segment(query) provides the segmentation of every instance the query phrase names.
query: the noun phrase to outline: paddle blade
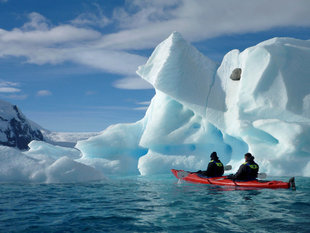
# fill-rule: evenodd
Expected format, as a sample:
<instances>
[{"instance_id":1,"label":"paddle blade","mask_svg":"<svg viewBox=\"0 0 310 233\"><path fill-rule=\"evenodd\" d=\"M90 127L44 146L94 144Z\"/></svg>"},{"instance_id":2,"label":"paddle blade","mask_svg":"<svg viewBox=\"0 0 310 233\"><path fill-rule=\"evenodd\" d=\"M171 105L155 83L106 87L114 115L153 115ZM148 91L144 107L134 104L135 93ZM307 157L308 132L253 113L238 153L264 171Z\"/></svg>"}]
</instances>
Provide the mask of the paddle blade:
<instances>
[{"instance_id":1,"label":"paddle blade","mask_svg":"<svg viewBox=\"0 0 310 233\"><path fill-rule=\"evenodd\" d=\"M290 187L293 189L291 190L296 190L295 181L295 177L293 177L289 179Z\"/></svg>"},{"instance_id":2,"label":"paddle blade","mask_svg":"<svg viewBox=\"0 0 310 233\"><path fill-rule=\"evenodd\" d=\"M258 173L258 178L261 179L266 179L267 178L267 174L265 173Z\"/></svg>"},{"instance_id":3,"label":"paddle blade","mask_svg":"<svg viewBox=\"0 0 310 233\"><path fill-rule=\"evenodd\" d=\"M224 170L227 171L232 169L232 166L230 165L226 165L225 167L224 165Z\"/></svg>"}]
</instances>

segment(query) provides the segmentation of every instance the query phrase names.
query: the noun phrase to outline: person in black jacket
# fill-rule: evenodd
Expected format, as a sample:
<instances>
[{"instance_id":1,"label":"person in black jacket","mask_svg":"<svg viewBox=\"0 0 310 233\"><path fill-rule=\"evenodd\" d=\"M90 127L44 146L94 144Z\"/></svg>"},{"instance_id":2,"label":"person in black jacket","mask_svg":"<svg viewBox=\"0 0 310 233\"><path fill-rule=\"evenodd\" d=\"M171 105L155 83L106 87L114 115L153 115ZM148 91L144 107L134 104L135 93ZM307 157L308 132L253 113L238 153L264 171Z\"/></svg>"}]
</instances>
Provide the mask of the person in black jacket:
<instances>
[{"instance_id":1,"label":"person in black jacket","mask_svg":"<svg viewBox=\"0 0 310 233\"><path fill-rule=\"evenodd\" d=\"M224 167L222 163L219 159L216 152L212 152L210 156L211 160L208 165L208 167L206 171L198 171L198 173L204 176L211 177L219 177L223 175L224 171Z\"/></svg>"},{"instance_id":2,"label":"person in black jacket","mask_svg":"<svg viewBox=\"0 0 310 233\"><path fill-rule=\"evenodd\" d=\"M248 181L257 179L259 168L258 164L254 162L254 155L253 157L251 153L246 153L245 156L245 163L242 164L239 168L236 174L232 175L234 174L229 175L228 178L233 180Z\"/></svg>"}]
</instances>

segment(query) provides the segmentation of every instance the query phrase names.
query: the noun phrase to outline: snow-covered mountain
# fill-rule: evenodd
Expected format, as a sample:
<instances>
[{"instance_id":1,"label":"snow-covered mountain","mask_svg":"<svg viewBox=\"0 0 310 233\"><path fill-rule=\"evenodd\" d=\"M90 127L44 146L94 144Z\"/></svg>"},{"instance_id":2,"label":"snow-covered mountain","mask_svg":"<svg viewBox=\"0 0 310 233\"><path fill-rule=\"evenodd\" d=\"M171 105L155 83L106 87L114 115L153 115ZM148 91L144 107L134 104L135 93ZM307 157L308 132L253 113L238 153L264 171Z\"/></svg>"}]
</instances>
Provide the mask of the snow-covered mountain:
<instances>
[{"instance_id":1,"label":"snow-covered mountain","mask_svg":"<svg viewBox=\"0 0 310 233\"><path fill-rule=\"evenodd\" d=\"M0 100L0 145L1 145L17 148L21 150L29 149L28 144L33 140L37 140L41 141L45 139L44 138L40 130L40 127L33 123L24 116L17 106L4 101Z\"/></svg>"}]
</instances>

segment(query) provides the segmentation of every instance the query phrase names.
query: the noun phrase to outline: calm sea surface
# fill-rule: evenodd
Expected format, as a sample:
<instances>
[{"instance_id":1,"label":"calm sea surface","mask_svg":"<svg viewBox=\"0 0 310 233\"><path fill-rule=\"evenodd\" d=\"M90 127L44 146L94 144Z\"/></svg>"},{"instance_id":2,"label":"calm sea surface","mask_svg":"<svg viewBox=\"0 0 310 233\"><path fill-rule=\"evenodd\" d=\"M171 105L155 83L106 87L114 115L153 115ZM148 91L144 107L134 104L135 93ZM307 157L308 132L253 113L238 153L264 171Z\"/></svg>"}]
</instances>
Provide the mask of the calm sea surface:
<instances>
[{"instance_id":1,"label":"calm sea surface","mask_svg":"<svg viewBox=\"0 0 310 233\"><path fill-rule=\"evenodd\" d=\"M121 178L115 178L99 182L72 184L0 184L0 232L299 232L310 232L310 178L296 177L297 190L239 190L223 188L201 184L178 183L177 179L171 175L152 177L141 177L137 176ZM278 177L271 178L281 180L288 180L288 178Z\"/></svg>"}]
</instances>

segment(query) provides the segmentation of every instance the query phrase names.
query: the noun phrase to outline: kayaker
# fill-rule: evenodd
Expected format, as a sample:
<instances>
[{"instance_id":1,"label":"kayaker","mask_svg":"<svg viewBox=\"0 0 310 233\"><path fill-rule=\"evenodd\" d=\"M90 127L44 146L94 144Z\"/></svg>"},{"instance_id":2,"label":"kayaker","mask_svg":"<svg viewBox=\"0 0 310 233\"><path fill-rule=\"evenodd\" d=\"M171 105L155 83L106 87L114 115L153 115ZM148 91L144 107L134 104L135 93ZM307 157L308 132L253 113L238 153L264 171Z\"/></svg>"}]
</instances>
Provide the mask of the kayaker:
<instances>
[{"instance_id":1,"label":"kayaker","mask_svg":"<svg viewBox=\"0 0 310 233\"><path fill-rule=\"evenodd\" d=\"M224 173L224 167L222 163L219 159L216 152L212 152L210 156L211 160L208 165L208 167L206 171L202 171L200 170L196 173L198 173L204 176L211 177L219 177L223 175Z\"/></svg>"},{"instance_id":2,"label":"kayaker","mask_svg":"<svg viewBox=\"0 0 310 233\"><path fill-rule=\"evenodd\" d=\"M236 174L232 174L227 177L228 178L234 180L247 181L256 179L258 174L259 168L258 164L254 162L254 156L250 153L246 153L244 157L245 159L245 163L242 164L239 168Z\"/></svg>"}]
</instances>

